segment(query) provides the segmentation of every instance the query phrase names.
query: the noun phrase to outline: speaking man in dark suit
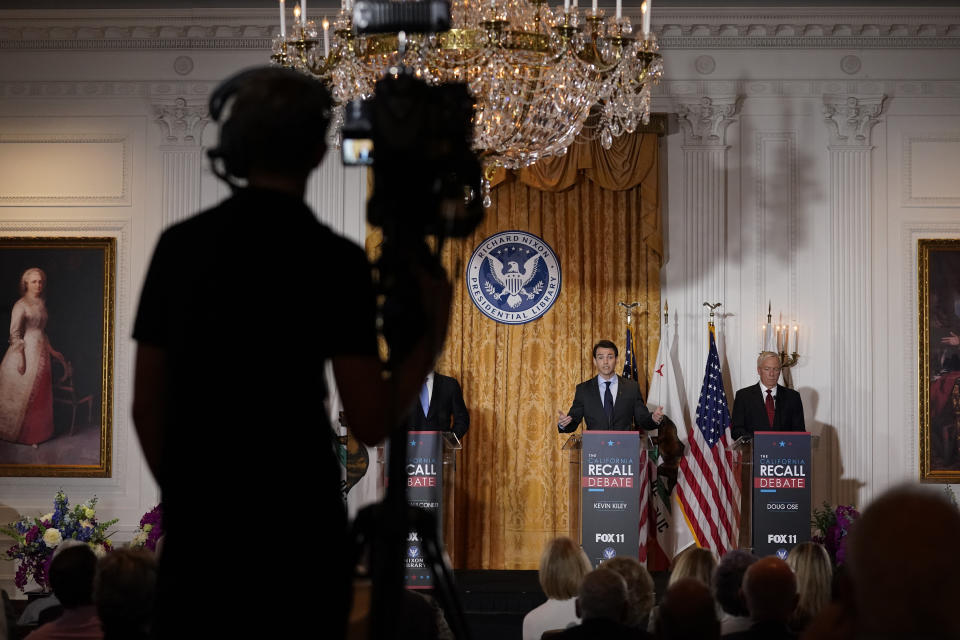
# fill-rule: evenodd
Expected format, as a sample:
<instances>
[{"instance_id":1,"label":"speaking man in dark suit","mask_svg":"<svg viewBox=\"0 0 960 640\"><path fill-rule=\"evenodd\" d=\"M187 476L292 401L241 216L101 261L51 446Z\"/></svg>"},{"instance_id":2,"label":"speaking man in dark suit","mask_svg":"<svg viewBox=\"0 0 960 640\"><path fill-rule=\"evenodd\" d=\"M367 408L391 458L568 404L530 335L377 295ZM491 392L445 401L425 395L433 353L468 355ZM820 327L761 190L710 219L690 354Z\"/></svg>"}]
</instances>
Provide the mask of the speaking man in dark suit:
<instances>
[{"instance_id":1,"label":"speaking man in dark suit","mask_svg":"<svg viewBox=\"0 0 960 640\"><path fill-rule=\"evenodd\" d=\"M732 430L732 437L751 436L755 430L788 431L805 431L804 415L801 398L798 392L778 384L781 369L779 356L775 352L763 351L758 358L757 369L760 379L759 383L737 391L733 405Z\"/></svg>"},{"instance_id":2,"label":"speaking man in dark suit","mask_svg":"<svg viewBox=\"0 0 960 640\"><path fill-rule=\"evenodd\" d=\"M599 375L577 385L573 403L568 413L558 412L558 428L561 433L568 433L576 430L582 419L586 419L586 429L597 430L638 430L657 429L663 417L662 407L658 407L652 415L647 409L636 381L616 375L618 352L616 345L610 340L602 340L593 347L594 360Z\"/></svg>"},{"instance_id":3,"label":"speaking man in dark suit","mask_svg":"<svg viewBox=\"0 0 960 640\"><path fill-rule=\"evenodd\" d=\"M409 415L408 426L413 429L423 430L452 431L459 440L463 438L469 427L469 416L458 380L431 371L421 388L419 400L414 403Z\"/></svg>"}]
</instances>

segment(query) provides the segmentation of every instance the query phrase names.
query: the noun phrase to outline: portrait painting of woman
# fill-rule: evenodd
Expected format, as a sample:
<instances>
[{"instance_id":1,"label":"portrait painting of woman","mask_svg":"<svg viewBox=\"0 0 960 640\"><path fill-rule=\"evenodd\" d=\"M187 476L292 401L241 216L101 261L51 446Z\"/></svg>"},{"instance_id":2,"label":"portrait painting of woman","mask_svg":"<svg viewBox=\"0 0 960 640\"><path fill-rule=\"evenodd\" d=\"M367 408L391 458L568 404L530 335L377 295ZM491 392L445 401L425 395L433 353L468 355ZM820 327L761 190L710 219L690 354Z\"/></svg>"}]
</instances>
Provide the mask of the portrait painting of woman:
<instances>
[{"instance_id":1,"label":"portrait painting of woman","mask_svg":"<svg viewBox=\"0 0 960 640\"><path fill-rule=\"evenodd\" d=\"M54 433L53 412L53 386L51 357L61 362L66 376L67 366L64 356L52 347L45 332L48 316L44 296L46 276L42 269L33 267L23 273L20 284L21 297L14 305L11 315L8 349L0 365L0 439L36 446L50 439Z\"/></svg>"},{"instance_id":2,"label":"portrait painting of woman","mask_svg":"<svg viewBox=\"0 0 960 640\"><path fill-rule=\"evenodd\" d=\"M918 246L920 320L921 358L920 388L921 392L921 478L930 481L957 482L960 477L960 239L921 239Z\"/></svg>"},{"instance_id":3,"label":"portrait painting of woman","mask_svg":"<svg viewBox=\"0 0 960 640\"><path fill-rule=\"evenodd\" d=\"M0 476L109 477L111 472L112 437L113 333L116 238L72 237L0 237L0 328L7 333L0 347Z\"/></svg>"}]
</instances>

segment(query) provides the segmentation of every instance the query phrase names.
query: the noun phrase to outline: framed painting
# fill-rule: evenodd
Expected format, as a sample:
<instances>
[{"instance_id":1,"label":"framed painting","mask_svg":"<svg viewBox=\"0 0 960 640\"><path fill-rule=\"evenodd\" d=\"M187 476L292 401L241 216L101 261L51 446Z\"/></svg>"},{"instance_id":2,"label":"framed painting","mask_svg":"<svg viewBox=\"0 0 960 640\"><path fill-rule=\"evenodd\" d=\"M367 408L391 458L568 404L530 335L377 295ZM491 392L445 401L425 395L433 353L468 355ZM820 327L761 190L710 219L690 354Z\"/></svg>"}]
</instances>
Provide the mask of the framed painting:
<instances>
[{"instance_id":1,"label":"framed painting","mask_svg":"<svg viewBox=\"0 0 960 640\"><path fill-rule=\"evenodd\" d=\"M920 480L926 482L960 482L960 239L920 239L918 243L919 363L920 433Z\"/></svg>"},{"instance_id":2,"label":"framed painting","mask_svg":"<svg viewBox=\"0 0 960 640\"><path fill-rule=\"evenodd\" d=\"M0 476L110 477L112 452L114 290L116 262L116 239L107 237L0 237L0 326L9 333L0 362Z\"/></svg>"}]
</instances>

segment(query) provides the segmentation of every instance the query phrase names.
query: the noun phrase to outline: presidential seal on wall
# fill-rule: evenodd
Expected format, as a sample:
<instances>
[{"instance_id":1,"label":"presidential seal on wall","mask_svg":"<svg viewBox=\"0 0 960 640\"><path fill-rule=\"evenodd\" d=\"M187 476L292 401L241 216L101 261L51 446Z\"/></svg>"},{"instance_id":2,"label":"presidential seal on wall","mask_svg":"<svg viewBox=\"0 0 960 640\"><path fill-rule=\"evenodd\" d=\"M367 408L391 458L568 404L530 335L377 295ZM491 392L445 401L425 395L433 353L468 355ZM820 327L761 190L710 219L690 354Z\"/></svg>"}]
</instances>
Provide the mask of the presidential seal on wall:
<instances>
[{"instance_id":1,"label":"presidential seal on wall","mask_svg":"<svg viewBox=\"0 0 960 640\"><path fill-rule=\"evenodd\" d=\"M561 286L561 272L559 262L551 247L535 235L521 231L504 231L489 237L478 244L466 268L466 284L472 301L483 314L498 322L506 324L521 324L536 320L550 309L559 295Z\"/></svg>"}]
</instances>

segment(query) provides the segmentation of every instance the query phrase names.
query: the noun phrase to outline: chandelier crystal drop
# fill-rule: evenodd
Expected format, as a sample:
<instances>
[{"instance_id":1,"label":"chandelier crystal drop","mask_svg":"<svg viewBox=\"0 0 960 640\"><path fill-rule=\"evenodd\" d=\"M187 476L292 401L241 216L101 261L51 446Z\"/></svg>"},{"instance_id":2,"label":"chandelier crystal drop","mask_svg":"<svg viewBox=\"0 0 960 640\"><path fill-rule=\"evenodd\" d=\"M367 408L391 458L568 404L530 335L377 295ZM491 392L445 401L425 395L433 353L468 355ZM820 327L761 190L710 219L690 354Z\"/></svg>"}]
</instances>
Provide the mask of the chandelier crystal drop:
<instances>
[{"instance_id":1,"label":"chandelier crystal drop","mask_svg":"<svg viewBox=\"0 0 960 640\"><path fill-rule=\"evenodd\" d=\"M580 10L575 4L551 10L545 0L451 0L452 29L434 34L408 33L359 35L354 32L350 0L346 0L330 24L324 19L320 30L314 21L296 18L290 30L274 38L272 58L274 63L313 75L329 85L335 102L334 134L337 138L345 104L354 99L371 98L376 81L395 68L406 66L429 84L465 82L476 101L473 145L487 168L520 169L547 157L562 156L581 132L600 140L603 148L611 147L613 139L649 122L651 86L662 77L663 65L654 34L649 29L649 15L645 15L643 32L637 32L628 17L605 16L603 10Z\"/></svg>"}]
</instances>

